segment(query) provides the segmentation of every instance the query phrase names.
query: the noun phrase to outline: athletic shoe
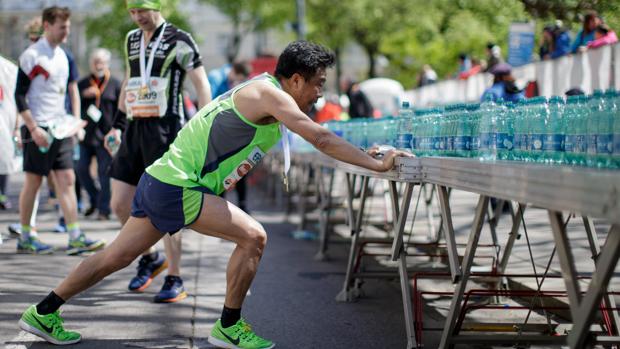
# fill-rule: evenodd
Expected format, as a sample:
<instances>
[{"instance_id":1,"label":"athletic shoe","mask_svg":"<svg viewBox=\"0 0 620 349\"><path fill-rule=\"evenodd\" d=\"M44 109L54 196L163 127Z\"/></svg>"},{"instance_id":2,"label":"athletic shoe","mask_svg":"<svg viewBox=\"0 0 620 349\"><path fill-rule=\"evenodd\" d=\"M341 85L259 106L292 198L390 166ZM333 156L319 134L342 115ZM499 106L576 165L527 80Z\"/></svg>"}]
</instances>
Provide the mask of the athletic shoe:
<instances>
[{"instance_id":1,"label":"athletic shoe","mask_svg":"<svg viewBox=\"0 0 620 349\"><path fill-rule=\"evenodd\" d=\"M137 268L138 272L136 276L130 281L128 288L130 291L141 292L145 290L151 283L154 278L168 267L168 263L163 253L159 253L156 259L152 261L144 256L141 257L139 264Z\"/></svg>"},{"instance_id":2,"label":"athletic shoe","mask_svg":"<svg viewBox=\"0 0 620 349\"><path fill-rule=\"evenodd\" d=\"M77 255L86 252L95 251L100 249L105 246L105 240L92 240L88 238L83 233L76 239L70 241L66 253L69 255Z\"/></svg>"},{"instance_id":3,"label":"athletic shoe","mask_svg":"<svg viewBox=\"0 0 620 349\"><path fill-rule=\"evenodd\" d=\"M18 223L12 223L8 225L8 230L10 234L11 237L20 237L21 235L21 225Z\"/></svg>"},{"instance_id":4,"label":"athletic shoe","mask_svg":"<svg viewBox=\"0 0 620 349\"><path fill-rule=\"evenodd\" d=\"M217 320L208 338L208 342L220 348L237 349L270 349L275 347L274 343L258 336L252 331L251 327L244 319L240 319L236 324L227 328L223 328L221 324L221 320Z\"/></svg>"},{"instance_id":5,"label":"athletic shoe","mask_svg":"<svg viewBox=\"0 0 620 349\"><path fill-rule=\"evenodd\" d=\"M42 338L51 343L57 345L67 345L76 343L81 340L81 336L79 333L71 331L66 331L63 327L63 321L59 310L53 313L46 315L38 315L35 305L31 305L23 314L19 322L19 327L23 330Z\"/></svg>"},{"instance_id":6,"label":"athletic shoe","mask_svg":"<svg viewBox=\"0 0 620 349\"><path fill-rule=\"evenodd\" d=\"M95 213L96 209L96 206L92 205L84 212L84 216L87 217L88 217Z\"/></svg>"},{"instance_id":7,"label":"athletic shoe","mask_svg":"<svg viewBox=\"0 0 620 349\"><path fill-rule=\"evenodd\" d=\"M9 201L7 196L5 195L0 195L0 210L7 210L12 208L11 202Z\"/></svg>"},{"instance_id":8,"label":"athletic shoe","mask_svg":"<svg viewBox=\"0 0 620 349\"><path fill-rule=\"evenodd\" d=\"M54 227L53 232L56 233L66 233L67 231L67 227L65 222L64 217L60 217L58 221L58 224Z\"/></svg>"},{"instance_id":9,"label":"athletic shoe","mask_svg":"<svg viewBox=\"0 0 620 349\"><path fill-rule=\"evenodd\" d=\"M179 301L186 298L187 294L184 288L182 279L177 276L169 275L165 277L165 281L163 286L161 290L155 295L154 300L155 303L171 303Z\"/></svg>"},{"instance_id":10,"label":"athletic shoe","mask_svg":"<svg viewBox=\"0 0 620 349\"><path fill-rule=\"evenodd\" d=\"M53 253L53 248L49 245L43 243L37 238L32 236L27 239L22 241L22 239L18 239L17 244L17 253L24 254L36 254L45 255Z\"/></svg>"}]
</instances>

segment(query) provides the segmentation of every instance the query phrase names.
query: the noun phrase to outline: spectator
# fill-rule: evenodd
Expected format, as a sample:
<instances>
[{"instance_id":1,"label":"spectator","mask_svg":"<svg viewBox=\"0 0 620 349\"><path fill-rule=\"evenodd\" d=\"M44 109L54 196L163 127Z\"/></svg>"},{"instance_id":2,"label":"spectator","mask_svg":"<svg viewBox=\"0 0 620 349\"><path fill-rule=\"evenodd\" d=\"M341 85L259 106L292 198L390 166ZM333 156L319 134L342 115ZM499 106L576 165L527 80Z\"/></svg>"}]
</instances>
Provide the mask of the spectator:
<instances>
[{"instance_id":1,"label":"spectator","mask_svg":"<svg viewBox=\"0 0 620 349\"><path fill-rule=\"evenodd\" d=\"M555 59L570 53L570 33L560 25L556 24L557 25L548 25L543 30L542 42L539 51L541 60Z\"/></svg>"},{"instance_id":2,"label":"spectator","mask_svg":"<svg viewBox=\"0 0 620 349\"><path fill-rule=\"evenodd\" d=\"M484 72L490 72L491 69L496 65L500 63L503 63L504 61L501 55L501 49L497 44L491 42L487 44L486 52L487 50L487 67Z\"/></svg>"},{"instance_id":3,"label":"spectator","mask_svg":"<svg viewBox=\"0 0 620 349\"><path fill-rule=\"evenodd\" d=\"M231 64L227 64L219 68L210 71L207 75L211 89L212 99L214 99L241 83L247 80L252 70L251 66L245 61L238 61Z\"/></svg>"},{"instance_id":4,"label":"spectator","mask_svg":"<svg viewBox=\"0 0 620 349\"><path fill-rule=\"evenodd\" d=\"M350 118L355 118L372 117L374 113L374 109L366 95L361 90L357 82L347 78L344 78L341 82L341 90L346 91L346 94L349 100L349 114Z\"/></svg>"},{"instance_id":5,"label":"spectator","mask_svg":"<svg viewBox=\"0 0 620 349\"><path fill-rule=\"evenodd\" d=\"M459 73L458 78L464 80L483 71L485 71L486 62L478 60L479 59L474 58L471 62L471 68L468 70L464 72Z\"/></svg>"},{"instance_id":6,"label":"spectator","mask_svg":"<svg viewBox=\"0 0 620 349\"><path fill-rule=\"evenodd\" d=\"M431 66L427 64L426 63L423 67L418 80L418 87L420 87L432 84L436 82L438 78L437 73L433 70Z\"/></svg>"},{"instance_id":7,"label":"spectator","mask_svg":"<svg viewBox=\"0 0 620 349\"><path fill-rule=\"evenodd\" d=\"M335 94L326 94L324 98L325 102L323 106L317 113L314 120L318 123L321 123L333 120L340 120L342 112L342 108L339 102L339 97Z\"/></svg>"},{"instance_id":8,"label":"spectator","mask_svg":"<svg viewBox=\"0 0 620 349\"><path fill-rule=\"evenodd\" d=\"M460 53L462 54L459 54L459 67L458 74L460 74L469 71L472 67L472 63L468 55L464 53Z\"/></svg>"},{"instance_id":9,"label":"spectator","mask_svg":"<svg viewBox=\"0 0 620 349\"><path fill-rule=\"evenodd\" d=\"M583 23L583 28L577 35L571 46L571 53L576 53L576 52L584 50L588 43L595 40L595 31L597 27L603 23L597 12L591 11L585 15Z\"/></svg>"},{"instance_id":10,"label":"spectator","mask_svg":"<svg viewBox=\"0 0 620 349\"><path fill-rule=\"evenodd\" d=\"M17 170L14 163L15 147L17 143L13 141L14 137L19 137L18 126L17 109L13 98L16 78L17 74L17 67L8 60L0 56L0 210L10 209L12 205L7 196L7 190L9 175Z\"/></svg>"},{"instance_id":11,"label":"spectator","mask_svg":"<svg viewBox=\"0 0 620 349\"><path fill-rule=\"evenodd\" d=\"M514 77L511 74L511 66L506 63L499 63L489 72L494 75L494 80L493 85L484 92L481 99L482 101L486 101L490 100L495 101L501 98L505 101L516 102L525 98L523 91L516 86Z\"/></svg>"},{"instance_id":12,"label":"spectator","mask_svg":"<svg viewBox=\"0 0 620 349\"><path fill-rule=\"evenodd\" d=\"M605 24L601 24L596 28L595 33L595 40L588 43L587 47L588 49L602 47L600 46L610 45L619 42L616 33L607 26Z\"/></svg>"},{"instance_id":13,"label":"spectator","mask_svg":"<svg viewBox=\"0 0 620 349\"><path fill-rule=\"evenodd\" d=\"M119 81L110 75L109 65L111 54L107 49L95 49L91 55L90 60L90 66L91 74L78 82L78 86L81 97L81 115L88 123L85 129L86 133L84 139L80 144L80 157L77 168L77 173L90 198L90 207L85 211L85 216L89 216L98 210L98 220L108 220L110 215L110 179L107 173L112 157L104 147L104 137L110 130L117 108L121 85ZM96 187L89 171L93 155L97 162L98 176L100 191Z\"/></svg>"}]
</instances>

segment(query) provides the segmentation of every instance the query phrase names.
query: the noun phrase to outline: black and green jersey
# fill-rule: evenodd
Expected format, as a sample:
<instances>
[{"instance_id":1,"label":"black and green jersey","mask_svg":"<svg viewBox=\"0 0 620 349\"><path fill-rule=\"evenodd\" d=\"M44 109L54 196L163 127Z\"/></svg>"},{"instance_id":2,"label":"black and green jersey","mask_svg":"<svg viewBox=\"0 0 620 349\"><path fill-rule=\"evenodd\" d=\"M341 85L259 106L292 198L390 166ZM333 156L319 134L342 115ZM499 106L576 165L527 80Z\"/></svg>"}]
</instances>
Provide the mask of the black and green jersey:
<instances>
[{"instance_id":1,"label":"black and green jersey","mask_svg":"<svg viewBox=\"0 0 620 349\"><path fill-rule=\"evenodd\" d=\"M169 117L182 119L183 114L182 89L186 72L202 66L201 57L197 46L190 34L169 23L165 23L165 28L162 39L155 53L151 74L152 78L163 78L167 80L166 94L167 104L165 115L151 115L155 117ZM125 47L126 67L130 79L140 79L140 65L139 54L143 33L141 29L134 29L127 34ZM164 24L161 24L155 31L146 49L146 58L150 57L152 49L161 31ZM127 95L128 100L137 97Z\"/></svg>"},{"instance_id":2,"label":"black and green jersey","mask_svg":"<svg viewBox=\"0 0 620 349\"><path fill-rule=\"evenodd\" d=\"M259 81L266 81L281 89L279 82L272 75L264 74L236 87L214 100L198 112L179 133L167 152L158 160L146 169L147 173L161 182L185 188L189 188L218 195L234 186L237 181L250 171L281 138L279 122L263 125L254 124L247 119L236 109L233 98L237 91Z\"/></svg>"}]
</instances>

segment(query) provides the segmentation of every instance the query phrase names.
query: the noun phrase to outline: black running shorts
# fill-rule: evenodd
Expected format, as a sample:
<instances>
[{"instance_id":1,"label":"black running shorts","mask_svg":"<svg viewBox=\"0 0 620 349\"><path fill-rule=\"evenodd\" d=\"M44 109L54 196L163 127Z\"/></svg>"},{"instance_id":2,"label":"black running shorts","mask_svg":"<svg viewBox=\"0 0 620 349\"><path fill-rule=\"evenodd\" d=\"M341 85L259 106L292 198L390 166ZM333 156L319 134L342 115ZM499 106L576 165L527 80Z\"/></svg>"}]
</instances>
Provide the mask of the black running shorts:
<instances>
[{"instance_id":1,"label":"black running shorts","mask_svg":"<svg viewBox=\"0 0 620 349\"><path fill-rule=\"evenodd\" d=\"M167 151L170 144L172 143L181 127L177 119L171 118L147 118L129 121L126 130L122 135L122 141L120 147L111 164L110 175L113 178L134 186L137 186L145 169L162 156Z\"/></svg>"},{"instance_id":2,"label":"black running shorts","mask_svg":"<svg viewBox=\"0 0 620 349\"><path fill-rule=\"evenodd\" d=\"M60 140L54 139L47 152L42 152L37 144L33 141L30 133L25 125L21 127L21 136L24 141L23 156L23 171L42 176L46 176L53 170L73 169L74 142L72 137L67 138Z\"/></svg>"}]
</instances>

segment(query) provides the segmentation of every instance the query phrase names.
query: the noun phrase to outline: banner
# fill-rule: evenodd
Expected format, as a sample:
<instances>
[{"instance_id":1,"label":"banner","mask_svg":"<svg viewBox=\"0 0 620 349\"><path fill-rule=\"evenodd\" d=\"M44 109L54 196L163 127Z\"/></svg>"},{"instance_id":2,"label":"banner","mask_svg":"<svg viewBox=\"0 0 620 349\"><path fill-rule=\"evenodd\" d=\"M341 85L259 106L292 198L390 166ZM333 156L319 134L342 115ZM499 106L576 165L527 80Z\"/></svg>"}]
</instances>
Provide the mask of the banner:
<instances>
[{"instance_id":1,"label":"banner","mask_svg":"<svg viewBox=\"0 0 620 349\"><path fill-rule=\"evenodd\" d=\"M516 67L530 63L535 45L535 26L534 22L522 23L517 22L510 24L508 56L507 62L514 67Z\"/></svg>"}]
</instances>

